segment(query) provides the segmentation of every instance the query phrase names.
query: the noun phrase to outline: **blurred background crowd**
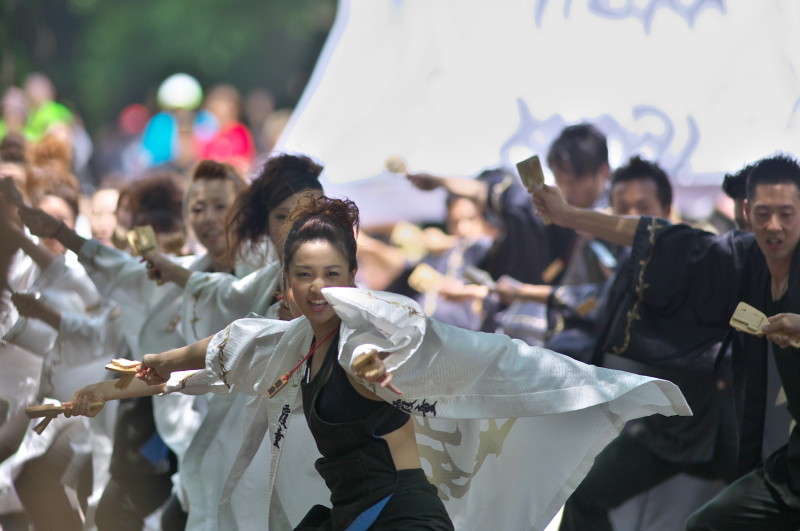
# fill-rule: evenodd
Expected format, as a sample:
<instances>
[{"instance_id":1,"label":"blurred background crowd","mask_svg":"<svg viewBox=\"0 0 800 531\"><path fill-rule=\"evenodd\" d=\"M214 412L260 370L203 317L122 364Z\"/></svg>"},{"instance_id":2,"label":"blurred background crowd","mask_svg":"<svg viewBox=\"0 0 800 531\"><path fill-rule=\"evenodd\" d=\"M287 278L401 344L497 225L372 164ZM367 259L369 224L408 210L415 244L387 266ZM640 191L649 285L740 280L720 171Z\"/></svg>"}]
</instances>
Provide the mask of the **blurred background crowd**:
<instances>
[{"instance_id":1,"label":"blurred background crowd","mask_svg":"<svg viewBox=\"0 0 800 531\"><path fill-rule=\"evenodd\" d=\"M267 231L300 188L270 194L302 173L316 191L327 185L323 160L280 154L280 141L334 19L334 0L268 1L261 0L103 3L95 0L17 1L3 3L0 70L0 176L12 178L25 203L59 222L44 234L22 228L11 205L3 204L0 242L2 361L0 379L0 530L24 529L43 512L42 493L47 486L67 501L50 515L71 514L76 520L60 529L92 528L100 497L113 495L114 455L133 447L146 457L161 491L146 481L119 489L152 494L152 504L142 503L131 529L183 529L187 504L170 503L170 477L190 435L167 449L153 425L150 402L106 407L96 419L57 423L37 440L21 410L25 405L68 400L75 389L107 376L101 366L114 356L140 358L143 353L171 348L199 338L197 328L223 304L205 299L210 289L154 259L176 291L153 287L152 275L132 252L127 233L136 226L151 225L158 238L158 254L189 269L250 279L244 288L223 288L252 295L253 304L225 322L254 311L264 314L277 300L273 284L258 284L278 259ZM544 224L534 215L530 196L511 167L492 167L472 177L435 174L423 166L410 173L399 158L385 169L401 185L440 199L439 215L361 227L357 285L409 295L441 321L468 329L502 333L594 363L604 300L626 251L586 235ZM611 162L605 129L585 119L552 123L553 137L537 147L546 171L572 206L633 215L649 215L689 223L715 233L747 228L742 209L748 166L729 167L713 186L713 211L703 216L685 215L672 196L676 178L653 153L627 153ZM619 529L668 529L721 489L724 477L683 477L647 501L647 491L613 519ZM213 203L208 181L220 180L220 214L211 221L197 204ZM119 418L149 418L142 441ZM772 420L777 440L784 440L789 420L783 410ZM141 340L159 326L158 333L178 337L152 347ZM380 190L372 210L401 200ZM247 269L233 265L246 251L257 256ZM218 232L237 230L233 248ZM719 382L711 378L701 386L712 395ZM782 390L773 373L770 391L777 398ZM459 153L432 146L443 157L459 158ZM188 417L208 406L189 405ZM126 469L117 476L131 476L136 460ZM138 284L124 284L131 270ZM36 528L59 528L41 520ZM364 155L383 160L384 152ZM195 258L212 256L212 264Z\"/></svg>"}]
</instances>

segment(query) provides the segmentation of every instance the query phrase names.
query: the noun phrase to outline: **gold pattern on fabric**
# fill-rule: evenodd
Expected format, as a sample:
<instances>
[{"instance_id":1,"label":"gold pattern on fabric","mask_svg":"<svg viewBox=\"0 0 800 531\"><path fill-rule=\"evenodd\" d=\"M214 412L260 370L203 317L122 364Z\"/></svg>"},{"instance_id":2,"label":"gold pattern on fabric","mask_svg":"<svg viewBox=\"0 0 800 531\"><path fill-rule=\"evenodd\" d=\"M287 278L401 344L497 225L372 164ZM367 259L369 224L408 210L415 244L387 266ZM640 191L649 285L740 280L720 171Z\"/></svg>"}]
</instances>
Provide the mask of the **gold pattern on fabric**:
<instances>
[{"instance_id":1,"label":"gold pattern on fabric","mask_svg":"<svg viewBox=\"0 0 800 531\"><path fill-rule=\"evenodd\" d=\"M516 419L490 419L482 420L478 445L471 469L463 468L452 459L448 448L458 448L462 442L462 432L458 427L452 432L432 428L429 419L412 416L416 423L415 428L418 435L423 435L422 442L418 436L418 446L421 458L429 463L432 469L432 473L428 480L439 490L439 494L443 501L462 498L469 490L472 478L479 472L488 456L493 455L499 456ZM425 438L429 438L441 444L431 445L423 442Z\"/></svg>"},{"instance_id":2,"label":"gold pattern on fabric","mask_svg":"<svg viewBox=\"0 0 800 531\"><path fill-rule=\"evenodd\" d=\"M185 389L188 383L188 380L197 375L199 373L193 372L181 378L178 391Z\"/></svg>"},{"instance_id":3,"label":"gold pattern on fabric","mask_svg":"<svg viewBox=\"0 0 800 531\"><path fill-rule=\"evenodd\" d=\"M627 313L627 320L623 344L612 348L612 354L619 355L623 355L630 345L631 337L631 329L635 321L641 319L640 308L640 304L643 298L645 290L648 288L648 284L644 281L645 272L652 258L655 241L656 233L663 225L658 219L653 218L647 228L649 248L645 256L640 262L640 269L635 290L637 297L636 301Z\"/></svg>"},{"instance_id":4,"label":"gold pattern on fabric","mask_svg":"<svg viewBox=\"0 0 800 531\"><path fill-rule=\"evenodd\" d=\"M203 285L192 294L193 301L192 308L192 317L190 321L192 327L192 331L196 339L200 337L197 330L196 325L201 319L197 312L200 298L204 290L210 282L210 280L207 276L203 278Z\"/></svg>"},{"instance_id":5,"label":"gold pattern on fabric","mask_svg":"<svg viewBox=\"0 0 800 531\"><path fill-rule=\"evenodd\" d=\"M410 305L400 304L400 303L387 300L380 297L375 296L373 292L367 291L366 293L369 297L382 302L386 304L399 307L408 310L408 317L413 317L415 316L424 318L425 316L417 310L417 309Z\"/></svg>"}]
</instances>

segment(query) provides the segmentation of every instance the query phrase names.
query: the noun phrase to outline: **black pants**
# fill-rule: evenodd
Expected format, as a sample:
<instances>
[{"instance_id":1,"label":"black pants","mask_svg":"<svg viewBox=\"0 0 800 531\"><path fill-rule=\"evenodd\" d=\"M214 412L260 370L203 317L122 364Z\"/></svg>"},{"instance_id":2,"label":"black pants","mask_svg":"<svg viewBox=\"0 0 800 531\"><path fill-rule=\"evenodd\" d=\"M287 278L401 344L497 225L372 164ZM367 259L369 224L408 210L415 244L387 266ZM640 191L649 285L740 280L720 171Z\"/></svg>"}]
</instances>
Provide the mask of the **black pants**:
<instances>
[{"instance_id":1,"label":"black pants","mask_svg":"<svg viewBox=\"0 0 800 531\"><path fill-rule=\"evenodd\" d=\"M151 513L160 507L171 495L171 481L168 475L141 478L120 478L112 477L109 481L98 504L96 515L96 522L98 531L142 531L144 524L144 519Z\"/></svg>"},{"instance_id":2,"label":"black pants","mask_svg":"<svg viewBox=\"0 0 800 531\"><path fill-rule=\"evenodd\" d=\"M453 526L442 502L438 497L436 489L427 479L422 469L398 470L398 488L381 511L379 517L369 529L373 531L408 530L423 531L453 531ZM317 504L294 530L299 531L319 531L332 529L329 519L330 509Z\"/></svg>"},{"instance_id":3,"label":"black pants","mask_svg":"<svg viewBox=\"0 0 800 531\"><path fill-rule=\"evenodd\" d=\"M188 513L184 512L177 497L173 493L163 511L161 521L162 531L183 531L185 530L188 517Z\"/></svg>"},{"instance_id":4,"label":"black pants","mask_svg":"<svg viewBox=\"0 0 800 531\"><path fill-rule=\"evenodd\" d=\"M784 530L788 531L800 529L800 508L787 506L779 495L765 480L763 467L759 467L735 482L692 515L687 522L686 529L690 531L710 531L714 530L727 531L753 531L760 530L779 531Z\"/></svg>"},{"instance_id":5,"label":"black pants","mask_svg":"<svg viewBox=\"0 0 800 531\"><path fill-rule=\"evenodd\" d=\"M434 486L429 482L422 469L398 470L398 489L383 509L379 518L371 528L375 531L405 530L451 531L454 527Z\"/></svg>"},{"instance_id":6,"label":"black pants","mask_svg":"<svg viewBox=\"0 0 800 531\"><path fill-rule=\"evenodd\" d=\"M612 526L609 517L609 511L638 495L676 475L683 472L702 477L713 477L710 466L702 465L685 465L664 460L649 451L632 436L624 432L598 455L589 473L565 504L560 527L560 531L612 531Z\"/></svg>"}]
</instances>

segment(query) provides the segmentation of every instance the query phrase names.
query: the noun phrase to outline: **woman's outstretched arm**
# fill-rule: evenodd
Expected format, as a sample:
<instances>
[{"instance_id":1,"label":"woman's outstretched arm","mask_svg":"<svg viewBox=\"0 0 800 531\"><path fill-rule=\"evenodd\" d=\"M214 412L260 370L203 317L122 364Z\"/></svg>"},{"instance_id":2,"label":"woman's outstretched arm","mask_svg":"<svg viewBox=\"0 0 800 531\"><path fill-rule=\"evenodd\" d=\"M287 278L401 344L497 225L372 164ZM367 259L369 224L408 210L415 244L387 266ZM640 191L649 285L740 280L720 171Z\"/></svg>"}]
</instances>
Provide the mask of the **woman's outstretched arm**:
<instances>
[{"instance_id":1,"label":"woman's outstretched arm","mask_svg":"<svg viewBox=\"0 0 800 531\"><path fill-rule=\"evenodd\" d=\"M213 336L210 336L204 339L186 346L174 349L158 354L146 354L136 374L137 378L149 385L160 385L167 382L172 372L186 370L201 369L205 368L205 358L207 349Z\"/></svg>"},{"instance_id":2,"label":"woman's outstretched arm","mask_svg":"<svg viewBox=\"0 0 800 531\"><path fill-rule=\"evenodd\" d=\"M65 409L65 417L78 416L94 417L101 411L106 401L155 395L164 392L165 385L150 385L134 378L125 385L120 385L120 380L109 380L89 385L75 392L71 400L62 404Z\"/></svg>"}]
</instances>

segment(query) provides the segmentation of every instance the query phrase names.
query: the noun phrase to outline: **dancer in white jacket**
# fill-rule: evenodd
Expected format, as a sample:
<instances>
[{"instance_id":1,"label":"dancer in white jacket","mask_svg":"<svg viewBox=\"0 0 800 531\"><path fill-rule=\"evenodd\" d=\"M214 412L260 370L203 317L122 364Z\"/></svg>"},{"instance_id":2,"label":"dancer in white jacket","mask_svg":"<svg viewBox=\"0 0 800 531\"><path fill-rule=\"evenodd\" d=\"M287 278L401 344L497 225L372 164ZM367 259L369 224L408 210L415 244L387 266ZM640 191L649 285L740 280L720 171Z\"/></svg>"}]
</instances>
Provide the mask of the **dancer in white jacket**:
<instances>
[{"instance_id":1,"label":"dancer in white jacket","mask_svg":"<svg viewBox=\"0 0 800 531\"><path fill-rule=\"evenodd\" d=\"M323 168L307 157L300 155L276 154L267 159L248 188L240 194L232 207L228 224L229 252L241 262L249 256L266 254L267 260L264 266L241 278L221 272L190 271L157 256L151 257L163 280L173 282L184 287L181 328L187 341L196 341L209 336L233 321L253 313L275 319L291 319L283 303L275 301L281 277L281 266L275 249L280 243L282 222L293 210L301 193L311 191L321 195L322 187L318 178ZM207 412L185 455L180 472L188 503L187 528L197 531L218 529L217 519L221 493L244 439L257 399L241 393L211 395L208 399ZM240 479L233 501L232 513L235 519L228 527L241 531L261 531L269 509L268 498L269 442L262 433L263 443Z\"/></svg>"},{"instance_id":2,"label":"dancer in white jacket","mask_svg":"<svg viewBox=\"0 0 800 531\"><path fill-rule=\"evenodd\" d=\"M284 246L287 295L303 317L287 323L255 318L239 320L211 338L161 354L144 356L140 378L162 385L173 371L206 366L205 370L171 383L173 390L208 384L208 389L241 391L260 395L258 415L253 418L249 433L223 495L219 525L225 525L231 494L243 467L268 428L272 444L269 529L313 528L328 520L336 527L351 525L364 529L376 522L404 525L421 518L440 529L516 529L543 528L584 475L596 454L616 435L628 419L651 414L691 414L678 388L669 382L584 365L558 354L495 334L483 334L450 327L425 317L417 304L404 297L350 288L356 271L354 229L358 213L352 203L321 198L300 206L291 217L295 221ZM331 490L332 512L314 508L299 524L301 509L316 501L313 479L307 474L310 455L287 459L294 443L289 421L303 389L303 405L322 458L315 463ZM88 413L95 396L85 391L70 404L76 414ZM374 425L366 428L362 421L348 416L365 408ZM397 416L406 412L422 419L422 430L417 422ZM287 449L286 466L280 467L282 450ZM438 500L445 500L451 522Z\"/></svg>"},{"instance_id":3,"label":"dancer in white jacket","mask_svg":"<svg viewBox=\"0 0 800 531\"><path fill-rule=\"evenodd\" d=\"M149 279L155 270L139 258L101 244L95 240L86 240L51 216L37 209L23 209L21 216L35 234L55 237L66 247L75 251L102 295L117 302L122 313L119 319L124 325L124 331L133 359L139 359L145 353L181 345L191 340L183 337L180 325L184 294L182 288L174 283L158 284ZM241 274L254 270L254 266L236 267L228 261L224 222L226 212L246 183L229 167L210 161L203 161L195 167L185 198L177 194L177 201L184 200L184 211L200 242L208 252L199 256L162 258L175 262L190 271L219 272ZM134 450L115 450L118 456L133 454L135 460L152 459L158 469L166 458L166 450L158 437L176 454L179 466L202 418L191 397L175 395L167 400L154 403L152 409L158 435L130 443ZM140 478L134 477L141 467L130 465L131 458L112 460L112 479L117 478L119 484L107 498L114 502L101 503L98 520L103 528L116 526L117 500L131 496L134 491L165 492L168 498L171 486L159 476L157 485L152 474ZM164 502L160 493L143 502L131 503L139 517L144 517ZM138 412L148 415L149 403L129 404L125 405L131 417L143 418ZM140 458L142 443L151 444L160 451ZM142 421L142 431L152 431L152 421ZM181 221L181 212L169 212L171 217ZM131 432L130 426L119 425L119 430ZM168 203L168 197L158 197L160 204ZM179 497L182 492L179 482L175 490ZM152 182L163 186L164 178Z\"/></svg>"}]
</instances>

